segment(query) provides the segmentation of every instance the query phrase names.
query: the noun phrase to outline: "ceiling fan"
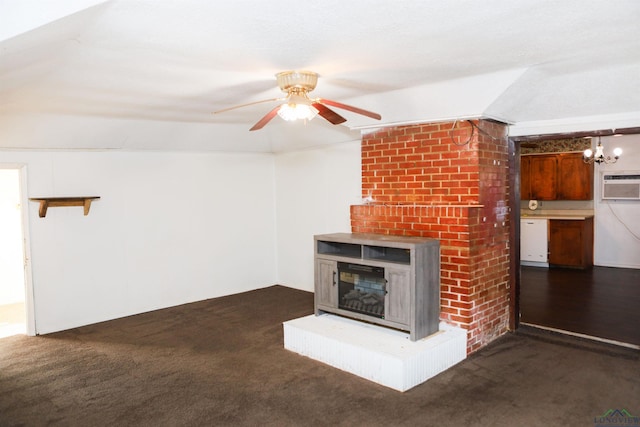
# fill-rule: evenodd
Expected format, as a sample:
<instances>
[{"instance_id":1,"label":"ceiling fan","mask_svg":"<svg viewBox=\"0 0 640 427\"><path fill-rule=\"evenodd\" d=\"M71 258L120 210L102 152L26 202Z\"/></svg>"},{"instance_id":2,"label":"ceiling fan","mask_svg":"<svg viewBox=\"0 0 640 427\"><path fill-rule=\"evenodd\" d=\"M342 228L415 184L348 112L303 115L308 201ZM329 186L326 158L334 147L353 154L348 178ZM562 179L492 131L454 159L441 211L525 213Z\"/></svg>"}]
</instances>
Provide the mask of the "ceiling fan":
<instances>
[{"instance_id":1,"label":"ceiling fan","mask_svg":"<svg viewBox=\"0 0 640 427\"><path fill-rule=\"evenodd\" d=\"M276 74L277 82L281 90L287 94L285 97L268 99L235 106L216 111L214 114L261 103L279 101L287 101L272 109L253 126L250 131L258 130L263 127L277 115L288 121L300 119L310 120L317 115L319 115L334 125L346 122L345 118L328 107L329 106L349 111L375 119L380 120L382 115L373 112L334 101L322 98L310 98L308 94L316 88L318 74L310 71L285 71Z\"/></svg>"}]
</instances>

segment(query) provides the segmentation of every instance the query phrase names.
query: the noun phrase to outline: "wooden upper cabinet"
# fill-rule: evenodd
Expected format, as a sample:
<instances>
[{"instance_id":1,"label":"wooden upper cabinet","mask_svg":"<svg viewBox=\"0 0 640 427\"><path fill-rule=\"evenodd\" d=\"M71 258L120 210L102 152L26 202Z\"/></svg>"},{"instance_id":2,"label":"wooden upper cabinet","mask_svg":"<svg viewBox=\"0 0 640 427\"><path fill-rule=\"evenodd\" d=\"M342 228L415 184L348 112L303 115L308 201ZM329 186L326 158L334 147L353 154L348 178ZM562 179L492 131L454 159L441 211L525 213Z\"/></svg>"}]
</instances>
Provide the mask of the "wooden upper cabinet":
<instances>
[{"instance_id":1,"label":"wooden upper cabinet","mask_svg":"<svg viewBox=\"0 0 640 427\"><path fill-rule=\"evenodd\" d=\"M530 170L530 157L521 156L520 180L521 200L529 200L531 195Z\"/></svg>"},{"instance_id":2,"label":"wooden upper cabinet","mask_svg":"<svg viewBox=\"0 0 640 427\"><path fill-rule=\"evenodd\" d=\"M555 155L533 155L531 156L523 156L521 166L521 199L526 200L530 199L543 200L556 200L557 174L557 159Z\"/></svg>"},{"instance_id":3,"label":"wooden upper cabinet","mask_svg":"<svg viewBox=\"0 0 640 427\"><path fill-rule=\"evenodd\" d=\"M533 199L540 200L591 200L593 196L593 165L584 163L582 159L582 153L557 153L555 154L525 155L521 157L521 200L528 200Z\"/></svg>"},{"instance_id":4,"label":"wooden upper cabinet","mask_svg":"<svg viewBox=\"0 0 640 427\"><path fill-rule=\"evenodd\" d=\"M582 153L567 153L558 155L558 185L557 198L560 200L593 200L593 195L594 168L593 164L588 164L584 163Z\"/></svg>"}]
</instances>

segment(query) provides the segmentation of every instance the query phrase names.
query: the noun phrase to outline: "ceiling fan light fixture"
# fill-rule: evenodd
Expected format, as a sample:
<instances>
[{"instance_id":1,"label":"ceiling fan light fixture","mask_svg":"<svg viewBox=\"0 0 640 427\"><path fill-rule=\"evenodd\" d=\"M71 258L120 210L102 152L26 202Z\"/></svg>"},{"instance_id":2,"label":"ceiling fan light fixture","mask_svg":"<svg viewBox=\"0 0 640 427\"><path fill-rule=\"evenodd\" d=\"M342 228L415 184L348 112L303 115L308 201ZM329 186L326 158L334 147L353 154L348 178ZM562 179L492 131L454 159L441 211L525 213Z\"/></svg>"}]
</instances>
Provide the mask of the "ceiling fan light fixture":
<instances>
[{"instance_id":1,"label":"ceiling fan light fixture","mask_svg":"<svg viewBox=\"0 0 640 427\"><path fill-rule=\"evenodd\" d=\"M293 90L302 90L308 92L314 90L317 84L318 74L310 71L285 71L276 74L277 81L280 88L283 92L289 92Z\"/></svg>"},{"instance_id":2,"label":"ceiling fan light fixture","mask_svg":"<svg viewBox=\"0 0 640 427\"><path fill-rule=\"evenodd\" d=\"M248 130L253 131L261 129L277 115L287 121L294 121L299 119L311 120L318 115L335 126L344 123L347 119L336 112L329 107L338 108L369 117L381 121L381 115L377 113L324 98L310 98L308 94L316 87L318 74L310 71L285 71L276 74L278 85L282 91L286 92L287 96L283 98L269 99L236 106L217 111L216 113L265 102L280 101L286 100L284 105L277 105L269 111L256 123Z\"/></svg>"},{"instance_id":3,"label":"ceiling fan light fixture","mask_svg":"<svg viewBox=\"0 0 640 427\"><path fill-rule=\"evenodd\" d=\"M311 120L318 114L318 110L310 105L297 103L288 103L281 106L278 111L278 115L283 119L287 121L294 121L300 119L307 120Z\"/></svg>"}]
</instances>

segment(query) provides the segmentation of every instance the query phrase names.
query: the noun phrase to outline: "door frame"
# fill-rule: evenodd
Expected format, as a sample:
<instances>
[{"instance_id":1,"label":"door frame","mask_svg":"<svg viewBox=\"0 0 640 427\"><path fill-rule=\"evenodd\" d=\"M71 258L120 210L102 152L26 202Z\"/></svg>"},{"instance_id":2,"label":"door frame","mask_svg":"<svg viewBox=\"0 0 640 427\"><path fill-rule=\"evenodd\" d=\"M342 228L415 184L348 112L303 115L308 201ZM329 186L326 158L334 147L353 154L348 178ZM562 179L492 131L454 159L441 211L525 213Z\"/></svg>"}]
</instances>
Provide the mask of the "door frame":
<instances>
[{"instance_id":1,"label":"door frame","mask_svg":"<svg viewBox=\"0 0 640 427\"><path fill-rule=\"evenodd\" d=\"M566 139L605 136L615 134L640 134L640 127L631 127L615 129L607 128L598 130L574 131L530 135L512 136L507 137L508 144L509 162L510 206L512 217L510 228L510 275L511 279L510 296L511 300L509 329L514 330L519 327L520 311L520 288L521 284L520 255L520 203L521 191L520 187L521 179L520 161L521 153L521 143L558 139Z\"/></svg>"},{"instance_id":2,"label":"door frame","mask_svg":"<svg viewBox=\"0 0 640 427\"><path fill-rule=\"evenodd\" d=\"M520 266L521 257L520 250L520 203L521 191L520 184L521 180L520 161L521 151L519 141L511 137L508 137L509 173L509 204L511 214L510 229L510 263L509 267L511 280L510 293L511 305L510 303L509 328L511 331L518 329L520 322L520 283L521 279Z\"/></svg>"},{"instance_id":3,"label":"door frame","mask_svg":"<svg viewBox=\"0 0 640 427\"><path fill-rule=\"evenodd\" d=\"M31 256L29 226L29 211L27 165L22 163L0 163L0 169L10 169L17 170L19 174L19 184L20 206L23 247L24 288L25 296L24 302L26 317L25 321L26 327L26 334L30 336L37 335L35 308L35 302L31 261Z\"/></svg>"}]
</instances>

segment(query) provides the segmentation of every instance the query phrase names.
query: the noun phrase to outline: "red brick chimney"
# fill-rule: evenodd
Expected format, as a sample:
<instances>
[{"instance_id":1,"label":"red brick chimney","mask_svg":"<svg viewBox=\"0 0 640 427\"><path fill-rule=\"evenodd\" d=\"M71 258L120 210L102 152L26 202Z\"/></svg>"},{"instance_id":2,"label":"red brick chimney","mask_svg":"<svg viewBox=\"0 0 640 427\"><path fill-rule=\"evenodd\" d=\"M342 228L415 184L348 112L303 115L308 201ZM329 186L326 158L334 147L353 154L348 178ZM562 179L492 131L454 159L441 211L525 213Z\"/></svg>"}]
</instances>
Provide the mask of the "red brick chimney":
<instances>
[{"instance_id":1,"label":"red brick chimney","mask_svg":"<svg viewBox=\"0 0 640 427\"><path fill-rule=\"evenodd\" d=\"M481 120L405 126L385 129L364 136L362 142L362 198L372 197L372 203L351 206L351 232L428 237L438 239L441 245L441 320L462 327L468 331L468 353L474 352L507 331L509 326L509 256L509 194L508 145L505 125L490 121Z\"/></svg>"}]
</instances>

